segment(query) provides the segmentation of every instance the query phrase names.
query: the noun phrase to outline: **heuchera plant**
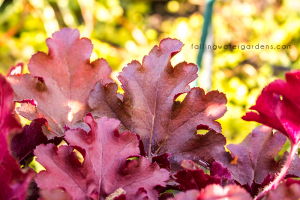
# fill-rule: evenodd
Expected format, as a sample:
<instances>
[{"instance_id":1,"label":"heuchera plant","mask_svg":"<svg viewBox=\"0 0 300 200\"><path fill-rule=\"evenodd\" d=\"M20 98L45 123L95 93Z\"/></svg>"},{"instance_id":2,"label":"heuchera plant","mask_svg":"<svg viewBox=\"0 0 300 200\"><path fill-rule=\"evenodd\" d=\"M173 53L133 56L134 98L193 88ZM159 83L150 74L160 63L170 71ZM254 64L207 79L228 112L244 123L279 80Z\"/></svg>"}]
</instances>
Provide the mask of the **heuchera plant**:
<instances>
[{"instance_id":1,"label":"heuchera plant","mask_svg":"<svg viewBox=\"0 0 300 200\"><path fill-rule=\"evenodd\" d=\"M226 96L218 91L205 92L200 88L190 88L188 84L197 78L197 66L190 63L182 62L173 67L170 61L173 56L180 51L183 45L179 40L167 38L162 40L159 45L154 47L141 63L133 61L126 66L118 77L124 94L118 93L118 86L110 77L111 69L104 58L89 62L93 47L89 39L80 37L78 30L62 29L46 40L49 50L48 54L39 52L32 56L28 64L29 74L22 74L23 65L19 64L11 69L7 77L0 76L0 199L73 199L77 200L88 199L124 200L139 199L163 200L238 199L300 199L300 182L291 178L300 176L300 162L297 152L300 141L300 126L297 122L300 116L300 71L294 71L286 74L286 81L277 80L268 85L257 99L256 105L251 107L254 112L247 113L242 119L262 123L239 144L229 144L225 151L226 139L221 133L221 126L216 120L223 116L226 111ZM275 161L274 157L278 154L286 141L286 136L291 142L291 152L285 152L281 160ZM28 166L34 157L46 169L36 174ZM32 121L27 125L22 128L18 121L18 114ZM199 129L208 130L204 135L196 134ZM181 94L187 94L182 101L177 99ZM14 110L14 102L21 103Z\"/></svg>"}]
</instances>

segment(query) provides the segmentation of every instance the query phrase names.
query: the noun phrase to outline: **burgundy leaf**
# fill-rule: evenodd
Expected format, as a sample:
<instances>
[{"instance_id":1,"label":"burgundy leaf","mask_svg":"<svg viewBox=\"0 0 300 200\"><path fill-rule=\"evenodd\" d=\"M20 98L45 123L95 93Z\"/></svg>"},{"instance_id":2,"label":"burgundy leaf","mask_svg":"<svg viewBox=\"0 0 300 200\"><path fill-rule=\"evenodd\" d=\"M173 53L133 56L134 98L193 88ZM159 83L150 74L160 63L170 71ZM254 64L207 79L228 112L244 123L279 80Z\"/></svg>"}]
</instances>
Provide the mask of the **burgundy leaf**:
<instances>
[{"instance_id":1,"label":"burgundy leaf","mask_svg":"<svg viewBox=\"0 0 300 200\"><path fill-rule=\"evenodd\" d=\"M27 170L27 172L22 171L17 161L11 154L9 146L9 139L13 133L21 130L21 126L12 115L13 105L13 90L9 84L1 74L0 77L0 186L1 190L0 195L0 199L11 200L21 200L25 199L27 191L28 186L34 174L32 170Z\"/></svg>"},{"instance_id":2,"label":"burgundy leaf","mask_svg":"<svg viewBox=\"0 0 300 200\"><path fill-rule=\"evenodd\" d=\"M46 119L40 118L33 121L32 121L30 125L25 125L22 132L14 136L11 142L11 149L14 155L18 158L19 162L22 162L27 156L31 154L37 145L47 142L47 137L43 134L42 130L42 126L46 123Z\"/></svg>"},{"instance_id":3,"label":"burgundy leaf","mask_svg":"<svg viewBox=\"0 0 300 200\"><path fill-rule=\"evenodd\" d=\"M242 185L246 184L251 185L255 179L257 183L261 183L268 174L273 174L279 172L281 167L279 163L274 160L274 158L279 152L282 148L284 143L285 143L286 139L283 135L277 132L274 135L271 128L264 126L260 126L251 133L239 144L230 144L226 146L230 150L231 154L227 152L221 156L216 159L223 164L231 173L234 179ZM234 160L237 159L237 162Z\"/></svg>"},{"instance_id":4,"label":"burgundy leaf","mask_svg":"<svg viewBox=\"0 0 300 200\"><path fill-rule=\"evenodd\" d=\"M210 172L210 175L221 179L221 184L224 188L226 185L233 184L234 184L234 181L230 172L226 167L222 167L224 166L220 163L221 162L215 161L212 165Z\"/></svg>"},{"instance_id":5,"label":"burgundy leaf","mask_svg":"<svg viewBox=\"0 0 300 200\"><path fill-rule=\"evenodd\" d=\"M139 138L139 143L140 155L142 156L146 156L146 154L143 142L141 139L141 138L137 133L138 140ZM118 129L120 130L121 128ZM120 126L121 126L120 124L119 128Z\"/></svg>"},{"instance_id":6,"label":"burgundy leaf","mask_svg":"<svg viewBox=\"0 0 300 200\"><path fill-rule=\"evenodd\" d=\"M191 161L183 160L181 166L186 169L177 172L174 176L176 178L175 180L178 184L179 182L179 187L184 191L193 189L197 189L200 190L210 184L219 184L221 183L221 179L217 177L215 177L205 174L203 170L199 167L197 166Z\"/></svg>"},{"instance_id":7,"label":"burgundy leaf","mask_svg":"<svg viewBox=\"0 0 300 200\"><path fill-rule=\"evenodd\" d=\"M170 170L171 168L171 162L170 164L169 157L172 155L168 153L163 153L165 154L162 154L158 156L156 156L152 158L152 162L156 162L161 168L164 168Z\"/></svg>"},{"instance_id":8,"label":"burgundy leaf","mask_svg":"<svg viewBox=\"0 0 300 200\"><path fill-rule=\"evenodd\" d=\"M112 199L115 200L126 200L126 195L124 194L121 195L114 198Z\"/></svg>"},{"instance_id":9,"label":"burgundy leaf","mask_svg":"<svg viewBox=\"0 0 300 200\"><path fill-rule=\"evenodd\" d=\"M226 111L225 105L227 100L224 94L217 91L212 91L206 94L203 89L197 88L190 89L188 84L194 80L197 76L197 66L184 62L173 67L170 62L171 57L180 51L183 45L180 41L168 38L161 41L159 46L155 46L148 55L144 57L142 64L137 61L133 61L127 65L120 74L119 79L121 81L124 94L122 99L118 98L117 91L117 86L114 82L106 85L100 82L97 83L94 90L90 93L89 100L89 104L92 109L92 113L97 116L107 116L113 118L118 118L126 129L140 135L144 143L149 158L165 153L172 153L170 160L174 163L179 163L184 159L189 159L198 160L203 159L211 164L215 158L224 152L225 138L220 134L214 132L221 132L221 126L216 120L223 116ZM197 127L206 127L213 131L204 136L197 135ZM177 96L183 93L188 93L182 102L176 101Z\"/></svg>"},{"instance_id":10,"label":"burgundy leaf","mask_svg":"<svg viewBox=\"0 0 300 200\"><path fill-rule=\"evenodd\" d=\"M242 119L249 121L255 121L271 127L278 130L289 138L292 144L296 144L300 139L300 126L299 122L300 110L300 93L296 91L300 91L300 70L295 70L286 74L286 82L282 80L276 80L274 81L264 88L261 94L258 98L255 105L249 109L254 110L258 112L250 112L245 115Z\"/></svg>"},{"instance_id":11,"label":"burgundy leaf","mask_svg":"<svg viewBox=\"0 0 300 200\"><path fill-rule=\"evenodd\" d=\"M38 146L34 152L37 157L37 161L45 167L47 171L43 171L38 174L36 180L39 187L43 189L47 189L64 188L69 195L74 199L84 199L88 198L97 199L104 199L121 187L125 191L127 199L136 199L136 195L141 196L138 192L140 188L144 188L142 194L146 194L149 199L158 199L158 192L153 188L157 185L165 186L169 176L169 172L164 169L160 169L156 163L152 164L149 160L144 157L138 157L138 161L134 160L126 162L127 158L139 155L139 141L137 136L129 132L119 134L118 127L120 122L114 119L108 119L104 117L94 120L90 113L85 118L85 122L89 125L90 129L88 133L79 128L70 130L66 132L65 137L70 146L61 146L58 148L52 144ZM75 147L82 155L85 160L81 164L73 151Z\"/></svg>"},{"instance_id":12,"label":"burgundy leaf","mask_svg":"<svg viewBox=\"0 0 300 200\"><path fill-rule=\"evenodd\" d=\"M87 103L88 95L93 88L96 82L102 79L103 84L107 83L111 81L109 77L111 70L107 62L103 59L99 59L90 63L90 58L93 48L91 41L86 38L80 38L79 31L66 28L52 34L52 38L46 40L49 50L48 54L43 52L39 52L32 56L28 65L30 74L25 74L21 76L15 75L9 76L8 80L11 83L15 93L15 101L21 101L25 99L34 99L37 103L36 112L47 120L49 124L49 129L46 134L48 138L52 138L56 136L63 136L65 131L65 125L71 128L74 124L82 119L89 109ZM22 112L23 116L33 120L31 110L30 109L26 112Z\"/></svg>"},{"instance_id":13,"label":"burgundy leaf","mask_svg":"<svg viewBox=\"0 0 300 200\"><path fill-rule=\"evenodd\" d=\"M275 189L270 190L267 194L265 200L272 200L276 199L285 200L299 200L300 196L300 186L299 182L291 180L287 179L289 180L283 182Z\"/></svg>"}]
</instances>

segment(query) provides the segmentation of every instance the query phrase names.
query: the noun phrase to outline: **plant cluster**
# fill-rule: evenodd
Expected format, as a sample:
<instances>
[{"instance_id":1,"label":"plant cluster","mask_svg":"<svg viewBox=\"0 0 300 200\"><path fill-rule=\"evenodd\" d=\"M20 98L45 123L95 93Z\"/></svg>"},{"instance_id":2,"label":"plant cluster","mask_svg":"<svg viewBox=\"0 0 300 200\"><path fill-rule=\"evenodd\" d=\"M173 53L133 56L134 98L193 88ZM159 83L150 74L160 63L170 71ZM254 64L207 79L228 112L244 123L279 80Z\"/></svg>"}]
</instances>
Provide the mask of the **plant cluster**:
<instances>
[{"instance_id":1,"label":"plant cluster","mask_svg":"<svg viewBox=\"0 0 300 200\"><path fill-rule=\"evenodd\" d=\"M173 199L177 200L224 199L298 199L300 195L300 182L291 178L300 176L298 150L300 138L300 127L297 122L300 112L299 95L296 91L300 91L300 71L293 71L286 74L286 81L276 80L265 87L252 110L242 118L248 121L255 121L265 124L256 128L239 144L230 144L226 146L229 151L225 151L226 139L221 133L221 125L217 120L227 111L225 94L215 91L205 92L200 88L190 88L188 84L197 78L197 65L183 62L173 67L170 61L173 56L180 51L183 45L179 40L167 38L162 40L159 45L154 47L141 63L133 61L126 66L118 77L122 85L123 94L118 92L118 85L110 79L111 69L103 58L90 62L93 45L89 39L80 37L78 30L62 29L46 40L49 50L48 54L39 52L32 56L28 65L30 74L22 74L22 64L13 67L7 77L0 76L0 186L1 190L0 199L96 199L113 199L117 200L132 199ZM37 174L27 166L34 156L45 169ZM291 152L285 152L280 161L274 159L286 142L287 137L291 143ZM29 125L21 126L17 119L18 114L32 121ZM197 134L197 130L206 130L206 134ZM20 106L14 109L14 102L19 102Z\"/></svg>"}]
</instances>

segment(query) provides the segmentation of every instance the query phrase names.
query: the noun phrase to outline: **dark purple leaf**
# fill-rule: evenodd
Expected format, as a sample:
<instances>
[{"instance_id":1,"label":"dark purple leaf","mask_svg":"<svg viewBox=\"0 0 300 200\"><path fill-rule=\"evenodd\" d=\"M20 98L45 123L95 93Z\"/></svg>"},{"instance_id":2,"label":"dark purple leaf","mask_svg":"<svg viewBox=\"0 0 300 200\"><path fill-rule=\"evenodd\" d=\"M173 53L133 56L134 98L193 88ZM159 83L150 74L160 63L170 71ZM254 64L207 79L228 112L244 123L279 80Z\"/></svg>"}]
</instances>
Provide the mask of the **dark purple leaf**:
<instances>
[{"instance_id":1,"label":"dark purple leaf","mask_svg":"<svg viewBox=\"0 0 300 200\"><path fill-rule=\"evenodd\" d=\"M154 156L152 159L153 164L155 162L162 168L164 168L168 170L172 169L171 168L171 164L169 160L169 157L172 155L168 153L165 153L158 156Z\"/></svg>"},{"instance_id":2,"label":"dark purple leaf","mask_svg":"<svg viewBox=\"0 0 300 200\"><path fill-rule=\"evenodd\" d=\"M265 178L262 183L256 183L256 181L253 181L253 182L250 187L248 184L241 186L244 188L253 196L251 197L254 197L265 187L271 183L274 179L274 174L273 176L269 174L265 177Z\"/></svg>"},{"instance_id":3,"label":"dark purple leaf","mask_svg":"<svg viewBox=\"0 0 300 200\"><path fill-rule=\"evenodd\" d=\"M27 195L26 200L37 200L40 196L39 192L40 194L40 192L39 188L38 188L36 183L34 179L29 183L29 186L27 190Z\"/></svg>"},{"instance_id":4,"label":"dark purple leaf","mask_svg":"<svg viewBox=\"0 0 300 200\"><path fill-rule=\"evenodd\" d=\"M217 177L215 177L205 174L205 172L201 168L197 166L191 161L183 160L181 166L186 169L177 172L174 176L176 178L175 180L178 184L179 182L179 187L184 191L195 189L200 190L210 184L219 184L221 183L221 179Z\"/></svg>"},{"instance_id":5,"label":"dark purple leaf","mask_svg":"<svg viewBox=\"0 0 300 200\"><path fill-rule=\"evenodd\" d=\"M14 155L18 158L19 162L23 162L25 158L29 155L33 153L33 151L37 145L47 142L47 137L43 134L42 130L42 126L45 125L46 121L45 119L41 118L32 121L30 125L25 125L22 132L14 136L11 142L11 149Z\"/></svg>"}]
</instances>

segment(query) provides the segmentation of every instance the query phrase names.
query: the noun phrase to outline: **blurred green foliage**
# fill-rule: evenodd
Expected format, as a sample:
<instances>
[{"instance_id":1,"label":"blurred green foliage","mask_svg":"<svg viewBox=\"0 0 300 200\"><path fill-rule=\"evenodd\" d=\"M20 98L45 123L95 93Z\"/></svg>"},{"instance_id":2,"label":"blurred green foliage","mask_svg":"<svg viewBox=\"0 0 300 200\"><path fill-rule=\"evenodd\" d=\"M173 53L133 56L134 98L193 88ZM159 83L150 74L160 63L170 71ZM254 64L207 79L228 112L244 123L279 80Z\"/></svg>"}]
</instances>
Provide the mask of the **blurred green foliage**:
<instances>
[{"instance_id":1,"label":"blurred green foliage","mask_svg":"<svg viewBox=\"0 0 300 200\"><path fill-rule=\"evenodd\" d=\"M172 62L174 64L183 61L195 63L198 51L190 46L200 44L201 30L204 20L205 0L167 1L103 0L0 0L0 72L5 75L11 66L19 62L27 64L32 54L38 51L48 51L44 40L59 29L65 27L78 28L82 36L91 38L94 45L94 50L91 60L101 57L105 58L114 70L113 77L114 79L126 64L135 59L142 61L143 56L149 53L150 49L164 37L179 38L185 45L181 53L175 56ZM289 49L215 49L212 70L213 89L217 89L225 93L228 99L228 111L223 118L219 120L223 128L223 133L228 139L228 143L236 143L242 140L257 124L253 122L246 122L241 119L245 112L254 102L263 87L277 77L283 78L284 72L293 69L299 69L300 65L299 53L300 45L300 0L255 0L251 1L235 0L220 0L215 2L212 22L213 26L214 45L292 45Z\"/></svg>"}]
</instances>

